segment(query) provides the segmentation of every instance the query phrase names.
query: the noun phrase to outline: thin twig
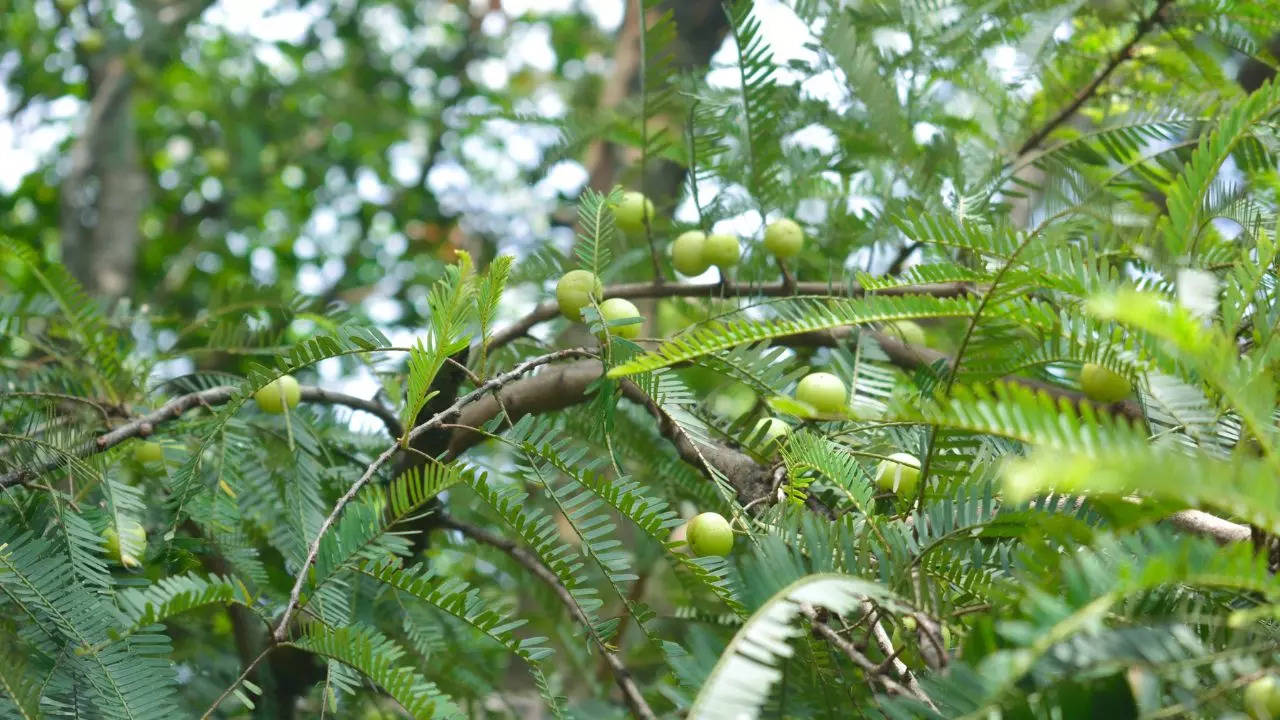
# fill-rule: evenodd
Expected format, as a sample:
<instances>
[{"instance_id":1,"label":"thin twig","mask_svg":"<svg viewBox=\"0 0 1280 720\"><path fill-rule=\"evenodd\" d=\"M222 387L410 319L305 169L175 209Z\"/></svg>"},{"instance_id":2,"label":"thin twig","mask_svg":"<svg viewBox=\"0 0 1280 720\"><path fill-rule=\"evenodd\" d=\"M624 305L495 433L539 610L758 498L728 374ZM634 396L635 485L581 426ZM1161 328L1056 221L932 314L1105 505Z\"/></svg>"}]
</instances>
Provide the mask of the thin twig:
<instances>
[{"instance_id":1,"label":"thin twig","mask_svg":"<svg viewBox=\"0 0 1280 720\"><path fill-rule=\"evenodd\" d=\"M784 283L757 285L718 281L712 283L680 284L631 283L604 287L603 298L667 298L671 297L706 298L735 297L785 297L796 295L860 296L865 292L858 284L836 285L826 282L798 282L791 285ZM495 332L488 341L487 347L491 349L502 346L524 336L535 326L559 316L559 309L555 300L539 304L536 308L516 322ZM968 294L971 290L966 283L940 283L886 288L875 291L877 295L901 295L922 294L940 297L953 297Z\"/></svg>"},{"instance_id":2,"label":"thin twig","mask_svg":"<svg viewBox=\"0 0 1280 720\"><path fill-rule=\"evenodd\" d=\"M918 696L905 686L885 675L880 665L871 660L862 653L850 642L841 636L838 632L822 621L818 612L813 606L807 603L801 603L800 609L816 631L844 654L870 677L881 683L890 692L905 696L914 696L924 701L928 701L927 696Z\"/></svg>"},{"instance_id":3,"label":"thin twig","mask_svg":"<svg viewBox=\"0 0 1280 720\"><path fill-rule=\"evenodd\" d=\"M268 654L278 646L273 644L269 644L248 664L232 684L226 688L201 717L201 720L207 720L218 707L252 672L261 661L265 659Z\"/></svg>"},{"instance_id":4,"label":"thin twig","mask_svg":"<svg viewBox=\"0 0 1280 720\"><path fill-rule=\"evenodd\" d=\"M537 556L512 541L480 528L444 516L439 519L438 526L453 529L472 539L492 546L504 552L547 584L576 619L587 628L588 632L599 647L634 715L645 720L656 720L656 716L647 704L629 671L618 657L606 647L601 639L597 637L589 619L569 591L552 571L544 565Z\"/></svg>"},{"instance_id":5,"label":"thin twig","mask_svg":"<svg viewBox=\"0 0 1280 720\"><path fill-rule=\"evenodd\" d=\"M402 443L397 441L379 455L360 477L337 502L318 530L299 571L290 594L290 598L283 611L273 635L277 642L284 639L291 619L298 606L304 582L319 550L322 539L335 522L343 509L369 481L377 470L401 449ZM493 390L512 382L533 369L558 360L574 357L594 357L592 352L579 348L573 348L554 352L527 360L517 365L511 370L496 376L459 398L451 405L424 422L411 429L404 438L403 446L408 446L410 441L452 419L463 407Z\"/></svg>"},{"instance_id":6,"label":"thin twig","mask_svg":"<svg viewBox=\"0 0 1280 720\"><path fill-rule=\"evenodd\" d=\"M232 398L237 388L233 386L219 386L174 398L155 411L138 417L96 438L73 453L74 457L83 458L104 451L134 437L147 437L153 434L157 426L175 420L188 411L200 407L209 407L224 404ZM383 422L392 436L400 434L400 423L394 412L377 402L312 386L301 386L300 391L301 400L319 404L341 405L373 414ZM62 466L62 462L54 461L36 469L19 469L0 476L0 488L27 482L44 473Z\"/></svg>"},{"instance_id":7,"label":"thin twig","mask_svg":"<svg viewBox=\"0 0 1280 720\"><path fill-rule=\"evenodd\" d=\"M879 618L872 615L878 611L873 604L868 601L864 601L864 607L869 617L872 617L871 626L871 633L881 651L889 658L896 673L910 690L912 694L921 699L934 709L937 709L930 700L918 683L909 667L902 660L897 657L898 653L893 646L891 638L883 626Z\"/></svg>"},{"instance_id":8,"label":"thin twig","mask_svg":"<svg viewBox=\"0 0 1280 720\"><path fill-rule=\"evenodd\" d=\"M1172 5L1173 0L1160 0L1153 11L1139 21L1130 40L1112 56L1104 67L1086 86L1076 93L1071 102L1029 137L1016 151L1017 156L1023 156L1035 148L1049 136L1055 129L1073 116L1085 102L1093 96L1102 84L1123 62L1134 56L1134 49L1143 37L1157 24L1168 6Z\"/></svg>"}]
</instances>

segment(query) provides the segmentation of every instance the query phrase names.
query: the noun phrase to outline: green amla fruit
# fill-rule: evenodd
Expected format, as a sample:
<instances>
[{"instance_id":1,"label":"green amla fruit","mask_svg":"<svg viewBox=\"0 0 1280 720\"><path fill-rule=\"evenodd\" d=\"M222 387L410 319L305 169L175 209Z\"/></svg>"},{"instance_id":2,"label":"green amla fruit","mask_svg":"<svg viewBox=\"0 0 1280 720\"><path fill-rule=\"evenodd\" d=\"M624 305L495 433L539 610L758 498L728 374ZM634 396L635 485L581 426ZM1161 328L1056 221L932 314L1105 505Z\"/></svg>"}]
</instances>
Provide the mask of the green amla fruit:
<instances>
[{"instance_id":1,"label":"green amla fruit","mask_svg":"<svg viewBox=\"0 0 1280 720\"><path fill-rule=\"evenodd\" d=\"M592 272L580 269L570 271L564 274L557 283L556 290L556 297L561 314L573 321L582 322L582 309L591 304L592 298L599 299L603 293L603 287L599 279Z\"/></svg>"},{"instance_id":2,"label":"green amla fruit","mask_svg":"<svg viewBox=\"0 0 1280 720\"><path fill-rule=\"evenodd\" d=\"M138 558L145 550L146 544L146 533L141 524L130 520L124 520L121 524L128 540L123 548L119 534L114 526L108 526L101 535L105 539L108 556L117 559L121 565L127 568L137 567L141 564Z\"/></svg>"},{"instance_id":3,"label":"green amla fruit","mask_svg":"<svg viewBox=\"0 0 1280 720\"><path fill-rule=\"evenodd\" d=\"M876 483L882 490L893 491L901 497L910 497L914 495L920 476L920 460L909 453L894 453L886 459L881 461L877 469L876 478Z\"/></svg>"},{"instance_id":4,"label":"green amla fruit","mask_svg":"<svg viewBox=\"0 0 1280 720\"><path fill-rule=\"evenodd\" d=\"M141 464L157 463L163 462L164 456L163 448L159 443L139 440L133 444L133 456L136 461Z\"/></svg>"},{"instance_id":5,"label":"green amla fruit","mask_svg":"<svg viewBox=\"0 0 1280 720\"><path fill-rule=\"evenodd\" d=\"M702 255L703 260L722 269L726 269L735 265L739 262L741 252L740 241L736 236L722 233L708 235L705 240Z\"/></svg>"},{"instance_id":6,"label":"green amla fruit","mask_svg":"<svg viewBox=\"0 0 1280 720\"><path fill-rule=\"evenodd\" d=\"M926 337L924 329L915 322L908 320L900 320L885 323L883 327L884 333L911 345L926 345Z\"/></svg>"},{"instance_id":7,"label":"green amla fruit","mask_svg":"<svg viewBox=\"0 0 1280 720\"><path fill-rule=\"evenodd\" d=\"M673 242L671 246L672 263L676 270L682 274L689 277L700 275L710 267L710 263L706 256L706 235L700 231L693 230L681 234Z\"/></svg>"},{"instance_id":8,"label":"green amla fruit","mask_svg":"<svg viewBox=\"0 0 1280 720\"><path fill-rule=\"evenodd\" d=\"M754 407L757 401L757 395L751 387L742 383L735 383L725 387L718 389L708 398L707 405L709 411L718 416L733 421L738 419L750 412Z\"/></svg>"},{"instance_id":9,"label":"green amla fruit","mask_svg":"<svg viewBox=\"0 0 1280 720\"><path fill-rule=\"evenodd\" d=\"M769 224L766 228L764 238L764 245L767 250L778 258L787 259L794 257L800 253L805 239L803 230L799 224L788 218L784 218Z\"/></svg>"},{"instance_id":10,"label":"green amla fruit","mask_svg":"<svg viewBox=\"0 0 1280 720\"><path fill-rule=\"evenodd\" d=\"M729 555L734 541L732 530L727 520L716 512L705 512L694 517L689 523L687 531L687 537L690 548L696 556L703 557L712 555L723 556Z\"/></svg>"},{"instance_id":11,"label":"green amla fruit","mask_svg":"<svg viewBox=\"0 0 1280 720\"><path fill-rule=\"evenodd\" d=\"M1273 675L1268 675L1251 682L1246 688L1244 694L1244 709L1253 720L1274 720L1280 717L1280 682Z\"/></svg>"},{"instance_id":12,"label":"green amla fruit","mask_svg":"<svg viewBox=\"0 0 1280 720\"><path fill-rule=\"evenodd\" d=\"M1083 391L1087 397L1096 402L1105 403L1113 403L1125 399L1132 392L1132 387L1129 381L1123 376L1103 366L1092 363L1085 363L1081 369L1080 380Z\"/></svg>"},{"instance_id":13,"label":"green amla fruit","mask_svg":"<svg viewBox=\"0 0 1280 720\"><path fill-rule=\"evenodd\" d=\"M601 303L599 307L602 317L609 326L609 332L616 336L629 339L633 339L639 336L642 328L643 322L636 322L619 325L611 325L615 321L634 318L643 319L637 307L628 300L620 298L611 298Z\"/></svg>"},{"instance_id":14,"label":"green amla fruit","mask_svg":"<svg viewBox=\"0 0 1280 720\"><path fill-rule=\"evenodd\" d=\"M791 429L787 423L777 418L767 417L761 419L752 430L750 437L755 438L759 436L757 443L758 448L765 452L773 452L785 438Z\"/></svg>"},{"instance_id":15,"label":"green amla fruit","mask_svg":"<svg viewBox=\"0 0 1280 720\"><path fill-rule=\"evenodd\" d=\"M289 375L283 375L260 389L254 394L255 402L262 411L273 414L283 413L286 406L290 408L296 407L300 400L300 387L296 379Z\"/></svg>"},{"instance_id":16,"label":"green amla fruit","mask_svg":"<svg viewBox=\"0 0 1280 720\"><path fill-rule=\"evenodd\" d=\"M623 193L620 201L612 207L616 224L619 229L628 234L638 234L644 231L646 216L651 224L654 217L654 207L652 202L642 193L635 191L628 191Z\"/></svg>"},{"instance_id":17,"label":"green amla fruit","mask_svg":"<svg viewBox=\"0 0 1280 720\"><path fill-rule=\"evenodd\" d=\"M829 414L843 413L847 404L847 391L843 382L834 374L823 372L809 373L798 383L795 394L797 400L810 406L820 413Z\"/></svg>"}]
</instances>

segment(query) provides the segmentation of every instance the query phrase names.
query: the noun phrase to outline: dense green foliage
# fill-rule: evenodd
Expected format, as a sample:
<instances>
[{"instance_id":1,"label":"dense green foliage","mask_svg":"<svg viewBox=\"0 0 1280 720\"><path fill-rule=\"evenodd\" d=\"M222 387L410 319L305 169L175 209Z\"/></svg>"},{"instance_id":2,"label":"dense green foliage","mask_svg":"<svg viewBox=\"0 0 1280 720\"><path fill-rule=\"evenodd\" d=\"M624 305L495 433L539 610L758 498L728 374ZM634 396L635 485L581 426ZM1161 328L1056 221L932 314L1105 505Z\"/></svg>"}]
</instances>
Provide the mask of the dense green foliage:
<instances>
[{"instance_id":1,"label":"dense green foliage","mask_svg":"<svg viewBox=\"0 0 1280 720\"><path fill-rule=\"evenodd\" d=\"M1264 46L1280 26L1277 2L734 2L723 8L724 47L705 68L687 58L689 7L646 0L633 94L609 105L600 75L577 76L608 43L583 12L470 17L472 3L299 3L324 17L299 40L268 43L285 61L193 14L174 30L160 4L137 2L175 37L134 46L127 12L47 0L0 9L0 37L25 48L6 80L22 104L64 95L93 100L98 53L132 63L136 144L158 188L142 209L138 277L118 298L92 292L64 248L58 152L0 201L0 718L268 717L845 718L1226 717L1265 714L1272 673L1280 674L1280 452L1277 228L1280 85L1236 72L1277 61ZM427 179L444 154L550 128L559 133L533 162L500 170L476 160L465 192L445 192ZM496 202L603 148L631 164L562 206ZM556 63L494 90L471 71L531 27L548 32ZM813 31L804 49L772 47L762 14ZM388 146L425 144L416 179L397 180ZM430 39L417 46L376 33L378 12ZM340 270L318 291L299 281L333 260ZM698 244L673 267L672 240L695 230ZM571 110L559 118L533 109L550 93ZM784 218L788 243L765 245L766 225ZM705 234L727 240L707 259ZM391 193L359 191L362 176Z\"/></svg>"}]
</instances>

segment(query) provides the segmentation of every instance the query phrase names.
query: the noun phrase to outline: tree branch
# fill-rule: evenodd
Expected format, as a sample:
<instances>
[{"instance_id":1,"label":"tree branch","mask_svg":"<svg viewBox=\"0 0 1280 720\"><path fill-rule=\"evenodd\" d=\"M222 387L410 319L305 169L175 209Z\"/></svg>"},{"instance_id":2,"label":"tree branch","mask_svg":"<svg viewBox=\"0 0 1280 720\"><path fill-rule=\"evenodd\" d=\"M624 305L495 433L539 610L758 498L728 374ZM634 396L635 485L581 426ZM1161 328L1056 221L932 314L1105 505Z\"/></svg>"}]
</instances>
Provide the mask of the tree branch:
<instances>
[{"instance_id":1,"label":"tree branch","mask_svg":"<svg viewBox=\"0 0 1280 720\"><path fill-rule=\"evenodd\" d=\"M441 516L436 526L456 530L476 541L493 546L507 554L548 585L578 622L584 625L601 650L602 655L612 671L615 679L634 715L645 720L656 720L656 716L649 707L629 671L617 655L610 651L592 629L590 621L571 594L554 573L544 565L538 557L514 542L483 529L456 520L447 516Z\"/></svg>"},{"instance_id":2,"label":"tree branch","mask_svg":"<svg viewBox=\"0 0 1280 720\"><path fill-rule=\"evenodd\" d=\"M794 295L828 295L849 297L862 295L865 291L856 284L840 285L824 282L800 282L791 287L784 283L761 285L716 282L693 284L668 284L636 283L612 285L604 288L603 298L663 298L678 297L693 298L762 297L786 297ZM537 324L553 319L560 314L556 301L548 301L540 304L532 311L516 322L494 333L487 342L490 349L500 347L526 335ZM970 293L970 287L964 283L942 283L888 288L875 291L879 295L902 295L923 294L941 297L954 297Z\"/></svg>"},{"instance_id":3,"label":"tree branch","mask_svg":"<svg viewBox=\"0 0 1280 720\"><path fill-rule=\"evenodd\" d=\"M233 386L219 386L173 398L156 410L136 418L100 436L73 453L78 458L83 458L106 450L134 437L146 438L156 432L156 427L179 418L188 411L200 407L210 407L224 404L230 400L237 388ZM301 386L300 391L302 401L320 404L340 405L372 414L383 422L391 436L396 437L401 433L400 422L394 412L373 400L369 400L313 386ZM19 469L0 476L0 488L27 482L44 473L62 466L63 462L53 461L37 469Z\"/></svg>"},{"instance_id":4,"label":"tree branch","mask_svg":"<svg viewBox=\"0 0 1280 720\"><path fill-rule=\"evenodd\" d=\"M295 580L289 600L273 633L276 642L283 641L287 632L289 623L299 604L302 587L319 550L323 537L334 524L344 508L369 481L377 470L401 449L401 442L395 442L370 464L362 475L337 502L317 531ZM574 348L557 351L523 361L507 372L497 375L483 383L428 420L412 428L403 438L406 444L427 432L454 418L464 407L489 393L515 381L523 375L543 365L571 357L594 356L589 351Z\"/></svg>"},{"instance_id":5,"label":"tree branch","mask_svg":"<svg viewBox=\"0 0 1280 720\"><path fill-rule=\"evenodd\" d=\"M818 611L809 603L800 603L800 609L803 615L810 620L813 629L844 654L869 677L879 681L889 692L904 696L912 696L927 702L929 698L916 695L908 688L888 677L879 664L872 661L859 651L856 647L823 621Z\"/></svg>"},{"instance_id":6,"label":"tree branch","mask_svg":"<svg viewBox=\"0 0 1280 720\"><path fill-rule=\"evenodd\" d=\"M1113 54L1105 66L1086 86L1076 93L1071 102L1029 137L1016 151L1017 156L1023 156L1035 148L1042 142L1057 128L1073 116L1085 102L1093 96L1102 84L1124 61L1132 57L1136 46L1144 36L1158 24L1167 7L1171 5L1174 0L1160 0L1153 11L1139 21L1130 40L1121 48Z\"/></svg>"}]
</instances>

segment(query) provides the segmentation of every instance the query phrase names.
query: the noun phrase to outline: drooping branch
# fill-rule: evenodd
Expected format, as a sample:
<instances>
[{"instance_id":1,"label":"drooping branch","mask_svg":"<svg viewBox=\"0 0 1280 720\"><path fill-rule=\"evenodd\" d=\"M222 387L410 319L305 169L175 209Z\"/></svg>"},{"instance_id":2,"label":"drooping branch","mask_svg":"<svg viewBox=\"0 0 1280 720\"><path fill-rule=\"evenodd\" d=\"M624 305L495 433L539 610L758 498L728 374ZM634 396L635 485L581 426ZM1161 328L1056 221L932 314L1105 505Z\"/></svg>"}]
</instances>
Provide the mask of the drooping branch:
<instances>
[{"instance_id":1,"label":"drooping branch","mask_svg":"<svg viewBox=\"0 0 1280 720\"><path fill-rule=\"evenodd\" d=\"M230 401L236 390L236 386L219 386L173 398L156 410L137 417L99 436L73 453L76 458L84 458L107 450L132 438L145 438L154 434L159 426L177 419L192 409L222 405ZM400 421L393 411L377 402L313 386L301 386L300 395L303 402L343 406L372 414L384 423L389 434L395 437L401 433ZM44 473L62 466L62 462L52 461L38 468L22 468L0 476L0 488L27 482Z\"/></svg>"},{"instance_id":2,"label":"drooping branch","mask_svg":"<svg viewBox=\"0 0 1280 720\"><path fill-rule=\"evenodd\" d=\"M761 285L718 283L671 284L635 283L611 285L604 288L603 298L681 298L784 297L797 295L861 296L865 291L857 284L843 285L821 282L799 282L792 287L784 283ZM556 302L550 301L540 304L532 311L511 325L495 332L487 342L490 349L500 347L526 335L534 326L557 317L559 312ZM921 294L939 297L954 297L969 293L972 289L965 283L940 283L889 288L875 291L880 295L906 295Z\"/></svg>"},{"instance_id":3,"label":"drooping branch","mask_svg":"<svg viewBox=\"0 0 1280 720\"><path fill-rule=\"evenodd\" d=\"M505 553L549 586L577 621L587 628L588 632L597 644L628 704L636 716L646 720L656 720L656 716L648 705L630 673L619 657L606 646L591 628L590 620L569 591L554 573L542 563L536 555L512 541L480 528L444 516L438 520L437 527L453 529L474 540L494 547Z\"/></svg>"}]
</instances>

